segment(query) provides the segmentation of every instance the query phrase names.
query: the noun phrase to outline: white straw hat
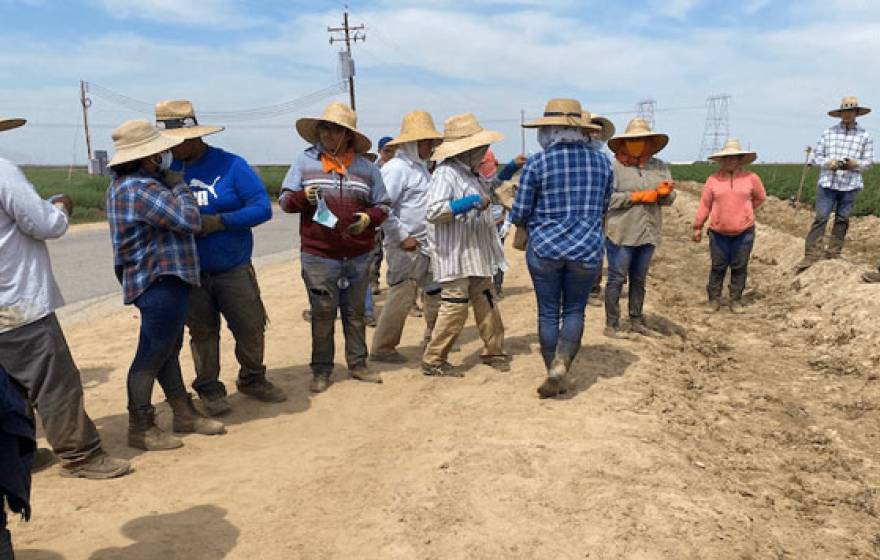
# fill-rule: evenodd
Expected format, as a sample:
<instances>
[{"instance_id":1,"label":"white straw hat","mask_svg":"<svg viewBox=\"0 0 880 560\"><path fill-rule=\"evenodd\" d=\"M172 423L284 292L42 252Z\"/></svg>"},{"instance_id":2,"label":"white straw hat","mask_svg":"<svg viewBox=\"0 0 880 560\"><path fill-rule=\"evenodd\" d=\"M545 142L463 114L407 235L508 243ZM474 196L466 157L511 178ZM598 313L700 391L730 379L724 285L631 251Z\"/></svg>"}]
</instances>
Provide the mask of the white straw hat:
<instances>
[{"instance_id":1,"label":"white straw hat","mask_svg":"<svg viewBox=\"0 0 880 560\"><path fill-rule=\"evenodd\" d=\"M536 128L544 126L563 126L574 127L598 130L600 127L591 123L590 118L584 116L590 114L582 109L580 102L574 99L554 98L547 102L543 116L540 118L523 124L522 127L527 128Z\"/></svg>"},{"instance_id":2,"label":"white straw hat","mask_svg":"<svg viewBox=\"0 0 880 560\"><path fill-rule=\"evenodd\" d=\"M139 119L126 121L112 132L112 138L116 150L108 165L113 166L128 162L134 161L163 152L182 143L185 138L172 137L162 133L151 125L148 121Z\"/></svg>"},{"instance_id":3,"label":"white straw hat","mask_svg":"<svg viewBox=\"0 0 880 560\"><path fill-rule=\"evenodd\" d=\"M653 155L665 148L668 143L669 139L666 134L658 133L651 130L649 124L643 119L638 117L631 120L623 134L612 138L606 143L612 152L617 153L621 148L625 140L630 139L653 139Z\"/></svg>"},{"instance_id":4,"label":"white straw hat","mask_svg":"<svg viewBox=\"0 0 880 560\"><path fill-rule=\"evenodd\" d=\"M477 147L486 146L504 139L504 135L500 132L484 129L482 127L472 113L465 113L449 117L444 124L443 142L437 147L431 159L439 162Z\"/></svg>"},{"instance_id":5,"label":"white straw hat","mask_svg":"<svg viewBox=\"0 0 880 560\"><path fill-rule=\"evenodd\" d=\"M318 146L320 142L317 127L322 122L331 123L342 127L352 132L354 136L353 148L356 153L367 153L373 144L368 137L357 129L357 117L355 112L347 105L337 102L333 102L326 107L322 116L315 118L302 118L296 121L296 128L301 137L311 144Z\"/></svg>"},{"instance_id":6,"label":"white straw hat","mask_svg":"<svg viewBox=\"0 0 880 560\"><path fill-rule=\"evenodd\" d=\"M855 109L859 117L870 113L871 109L867 107L860 106L858 99L854 96L845 96L842 100L839 108L829 111L827 115L834 117L839 118L842 111L846 110Z\"/></svg>"},{"instance_id":7,"label":"white straw hat","mask_svg":"<svg viewBox=\"0 0 880 560\"><path fill-rule=\"evenodd\" d=\"M741 146L740 141L736 138L729 138L726 141L722 149L718 152L707 157L709 159L717 162L719 159L730 156L742 156L741 163L743 165L747 165L754 162L757 158L757 153L755 152L743 150Z\"/></svg>"},{"instance_id":8,"label":"white straw hat","mask_svg":"<svg viewBox=\"0 0 880 560\"><path fill-rule=\"evenodd\" d=\"M443 135L436 128L430 113L423 111L413 111L405 115L402 121L400 134L395 138L387 143L386 146L394 146L409 142L424 140L431 140L442 141Z\"/></svg>"},{"instance_id":9,"label":"white straw hat","mask_svg":"<svg viewBox=\"0 0 880 560\"><path fill-rule=\"evenodd\" d=\"M26 122L26 120L21 118L14 118L0 117L0 131L5 131L9 130L23 126Z\"/></svg>"},{"instance_id":10,"label":"white straw hat","mask_svg":"<svg viewBox=\"0 0 880 560\"><path fill-rule=\"evenodd\" d=\"M169 100L157 103L155 107L156 128L168 135L185 139L197 138L223 131L225 127L206 125L200 125L197 120L192 103L187 100Z\"/></svg>"}]
</instances>

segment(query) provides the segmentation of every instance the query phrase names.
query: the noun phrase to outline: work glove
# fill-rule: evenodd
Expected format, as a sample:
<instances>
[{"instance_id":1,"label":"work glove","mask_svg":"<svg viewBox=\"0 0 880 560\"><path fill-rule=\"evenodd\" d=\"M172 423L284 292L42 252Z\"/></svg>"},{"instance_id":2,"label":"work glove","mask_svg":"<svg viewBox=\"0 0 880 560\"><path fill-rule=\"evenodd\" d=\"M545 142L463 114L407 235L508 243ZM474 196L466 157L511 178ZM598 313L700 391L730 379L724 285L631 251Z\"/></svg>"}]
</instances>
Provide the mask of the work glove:
<instances>
[{"instance_id":1,"label":"work glove","mask_svg":"<svg viewBox=\"0 0 880 560\"><path fill-rule=\"evenodd\" d=\"M658 193L656 189L651 189L649 190L644 190L631 193L630 198L632 204L656 204L658 200Z\"/></svg>"},{"instance_id":2,"label":"work glove","mask_svg":"<svg viewBox=\"0 0 880 560\"><path fill-rule=\"evenodd\" d=\"M666 197L670 195L673 191L675 187L675 182L668 180L662 182L656 187L656 191L659 197Z\"/></svg>"},{"instance_id":3,"label":"work glove","mask_svg":"<svg viewBox=\"0 0 880 560\"><path fill-rule=\"evenodd\" d=\"M348 233L352 235L359 235L365 231L371 222L369 215L363 212L354 213L355 221L348 226L347 229Z\"/></svg>"},{"instance_id":4,"label":"work glove","mask_svg":"<svg viewBox=\"0 0 880 560\"><path fill-rule=\"evenodd\" d=\"M841 167L845 169L850 171L854 170L858 168L858 161L854 159L850 158L844 158L841 163Z\"/></svg>"},{"instance_id":5,"label":"work glove","mask_svg":"<svg viewBox=\"0 0 880 560\"><path fill-rule=\"evenodd\" d=\"M833 171L839 170L841 166L841 162L837 160L829 160L825 165L826 168Z\"/></svg>"},{"instance_id":6,"label":"work glove","mask_svg":"<svg viewBox=\"0 0 880 560\"><path fill-rule=\"evenodd\" d=\"M216 232L222 231L226 229L219 215L203 214L201 218L202 227L199 235L206 236Z\"/></svg>"},{"instance_id":7,"label":"work glove","mask_svg":"<svg viewBox=\"0 0 880 560\"><path fill-rule=\"evenodd\" d=\"M74 208L72 199L68 195L64 194L55 194L48 199L48 203L49 202L58 209L64 211L68 216L72 215L73 209Z\"/></svg>"},{"instance_id":8,"label":"work glove","mask_svg":"<svg viewBox=\"0 0 880 560\"><path fill-rule=\"evenodd\" d=\"M303 189L307 200L310 204L315 205L317 204L318 188L317 186L310 186Z\"/></svg>"}]
</instances>

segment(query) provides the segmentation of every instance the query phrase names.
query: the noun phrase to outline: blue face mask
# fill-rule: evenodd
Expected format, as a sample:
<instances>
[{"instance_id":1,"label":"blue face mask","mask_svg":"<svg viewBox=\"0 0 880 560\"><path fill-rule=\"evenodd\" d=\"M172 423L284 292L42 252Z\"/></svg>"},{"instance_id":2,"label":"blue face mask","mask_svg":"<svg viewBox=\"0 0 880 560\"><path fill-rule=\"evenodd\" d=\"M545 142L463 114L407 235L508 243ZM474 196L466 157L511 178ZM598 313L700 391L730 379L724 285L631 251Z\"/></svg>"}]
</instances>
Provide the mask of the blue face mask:
<instances>
[{"instance_id":1,"label":"blue face mask","mask_svg":"<svg viewBox=\"0 0 880 560\"><path fill-rule=\"evenodd\" d=\"M313 217L313 221L332 230L338 222L338 218L331 212L319 190L317 197L317 204L315 213Z\"/></svg>"}]
</instances>

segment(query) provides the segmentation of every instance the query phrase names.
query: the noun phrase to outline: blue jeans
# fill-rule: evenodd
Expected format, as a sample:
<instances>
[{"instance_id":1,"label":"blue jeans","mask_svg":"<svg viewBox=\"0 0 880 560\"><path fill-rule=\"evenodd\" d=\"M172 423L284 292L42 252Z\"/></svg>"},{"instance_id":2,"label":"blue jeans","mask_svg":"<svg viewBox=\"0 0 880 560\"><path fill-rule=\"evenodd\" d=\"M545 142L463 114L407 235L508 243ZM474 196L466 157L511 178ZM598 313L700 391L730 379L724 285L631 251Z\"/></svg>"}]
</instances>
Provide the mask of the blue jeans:
<instances>
[{"instance_id":1,"label":"blue jeans","mask_svg":"<svg viewBox=\"0 0 880 560\"><path fill-rule=\"evenodd\" d=\"M372 317L374 316L374 297L373 299L372 287L368 286L365 297L365 316Z\"/></svg>"},{"instance_id":2,"label":"blue jeans","mask_svg":"<svg viewBox=\"0 0 880 560\"><path fill-rule=\"evenodd\" d=\"M605 294L606 326L619 327L620 311L619 301L625 277L629 282L629 299L628 312L631 320L641 320L645 295L646 280L649 267L656 247L650 244L635 246L616 245L611 240L606 240L606 246L608 258L608 277Z\"/></svg>"},{"instance_id":3,"label":"blue jeans","mask_svg":"<svg viewBox=\"0 0 880 560\"><path fill-rule=\"evenodd\" d=\"M708 297L710 301L717 300L721 297L724 279L728 268L730 269L730 279L729 290L731 300L740 300L746 284L748 264L755 240L755 230L754 226L737 235L728 236L709 230L711 266L707 288Z\"/></svg>"},{"instance_id":4,"label":"blue jeans","mask_svg":"<svg viewBox=\"0 0 880 560\"><path fill-rule=\"evenodd\" d=\"M191 286L175 276L161 276L133 301L140 312L141 320L138 347L128 375L128 410L144 412L152 410L151 399L154 382L158 381L168 400L187 396L180 368L179 358Z\"/></svg>"},{"instance_id":5,"label":"blue jeans","mask_svg":"<svg viewBox=\"0 0 880 560\"><path fill-rule=\"evenodd\" d=\"M835 218L831 234L832 240L829 246L829 252L839 255L844 243L845 236L848 229L849 218L852 212L859 190L841 191L818 187L815 207L816 215L806 239L806 254L820 250L820 245L825 233L826 228L831 212L835 211Z\"/></svg>"},{"instance_id":6,"label":"blue jeans","mask_svg":"<svg viewBox=\"0 0 880 560\"><path fill-rule=\"evenodd\" d=\"M314 374L330 374L333 369L335 351L334 336L337 309L341 312L345 343L346 361L349 369L366 365L367 349L365 338L365 311L366 293L369 289L372 255L368 253L352 258L330 259L302 252L301 256L302 276L308 292L311 309L312 350L311 367Z\"/></svg>"},{"instance_id":7,"label":"blue jeans","mask_svg":"<svg viewBox=\"0 0 880 560\"><path fill-rule=\"evenodd\" d=\"M591 265L577 261L548 259L537 256L529 245L526 257L529 271L535 289L538 307L538 331L542 356L548 369L556 355L572 361L580 348L584 327L585 310L591 289L599 272L599 266Z\"/></svg>"}]
</instances>

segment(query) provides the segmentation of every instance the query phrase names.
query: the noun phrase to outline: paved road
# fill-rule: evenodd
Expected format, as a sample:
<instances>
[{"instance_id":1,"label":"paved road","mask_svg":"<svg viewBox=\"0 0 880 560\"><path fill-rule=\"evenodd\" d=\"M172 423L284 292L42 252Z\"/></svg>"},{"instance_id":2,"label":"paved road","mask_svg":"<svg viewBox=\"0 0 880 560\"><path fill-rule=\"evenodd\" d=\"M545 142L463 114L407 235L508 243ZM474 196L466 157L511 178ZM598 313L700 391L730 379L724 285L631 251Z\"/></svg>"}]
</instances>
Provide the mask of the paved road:
<instances>
[{"instance_id":1,"label":"paved road","mask_svg":"<svg viewBox=\"0 0 880 560\"><path fill-rule=\"evenodd\" d=\"M48 244L54 272L67 305L118 292L120 288L113 272L111 245L107 229L88 226L79 230L75 228L65 236ZM255 264L260 265L289 258L299 250L298 216L282 213L275 206L272 220L255 228Z\"/></svg>"}]
</instances>

